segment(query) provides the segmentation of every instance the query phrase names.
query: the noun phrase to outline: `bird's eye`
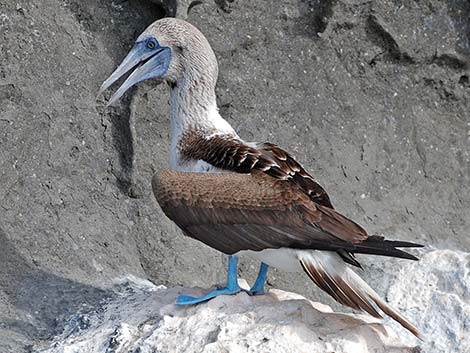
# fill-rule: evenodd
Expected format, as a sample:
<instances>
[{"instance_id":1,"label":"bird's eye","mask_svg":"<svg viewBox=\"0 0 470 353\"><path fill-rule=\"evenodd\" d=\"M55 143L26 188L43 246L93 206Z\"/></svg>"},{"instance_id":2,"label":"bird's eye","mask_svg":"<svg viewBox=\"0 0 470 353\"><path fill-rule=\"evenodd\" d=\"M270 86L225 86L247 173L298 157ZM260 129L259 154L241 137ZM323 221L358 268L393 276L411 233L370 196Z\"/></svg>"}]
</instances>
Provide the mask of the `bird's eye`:
<instances>
[{"instance_id":1,"label":"bird's eye","mask_svg":"<svg viewBox=\"0 0 470 353\"><path fill-rule=\"evenodd\" d=\"M153 38L149 38L151 39L148 39L146 44L147 48L152 49L154 49L155 48L157 44L155 39Z\"/></svg>"}]
</instances>

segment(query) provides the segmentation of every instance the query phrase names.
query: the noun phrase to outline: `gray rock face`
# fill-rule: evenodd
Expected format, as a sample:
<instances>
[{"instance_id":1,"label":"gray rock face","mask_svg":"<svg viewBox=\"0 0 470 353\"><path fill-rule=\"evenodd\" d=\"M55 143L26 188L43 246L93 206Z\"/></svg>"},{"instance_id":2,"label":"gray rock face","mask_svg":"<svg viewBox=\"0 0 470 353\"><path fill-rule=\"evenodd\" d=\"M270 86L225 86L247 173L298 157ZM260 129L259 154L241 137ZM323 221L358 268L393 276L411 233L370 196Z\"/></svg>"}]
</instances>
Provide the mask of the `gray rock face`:
<instances>
[{"instance_id":1,"label":"gray rock face","mask_svg":"<svg viewBox=\"0 0 470 353\"><path fill-rule=\"evenodd\" d=\"M469 251L470 203L470 114L470 6L468 1L339 1L291 0L282 2L241 0L192 2L161 1L97 2L88 0L0 2L0 352L19 352L62 331L64 319L80 309L96 309L103 298L114 294L108 289L113 278L131 274L164 284L207 287L224 279L224 256L184 236L165 218L149 191L151 174L167 166L168 122L168 88L145 83L128 95L119 107L105 110L103 98L95 99L100 84L122 59L139 33L165 11L187 18L206 34L221 64L218 91L220 112L246 140L271 141L291 151L328 190L337 208L366 227L372 233L382 233L391 238L417 241L439 247ZM331 304L305 277L272 271L268 280L271 287L287 289ZM387 276L402 261L362 257L370 283L384 293L390 281ZM256 264L246 260L239 274L252 279ZM387 263L387 271L376 265Z\"/></svg>"}]
</instances>

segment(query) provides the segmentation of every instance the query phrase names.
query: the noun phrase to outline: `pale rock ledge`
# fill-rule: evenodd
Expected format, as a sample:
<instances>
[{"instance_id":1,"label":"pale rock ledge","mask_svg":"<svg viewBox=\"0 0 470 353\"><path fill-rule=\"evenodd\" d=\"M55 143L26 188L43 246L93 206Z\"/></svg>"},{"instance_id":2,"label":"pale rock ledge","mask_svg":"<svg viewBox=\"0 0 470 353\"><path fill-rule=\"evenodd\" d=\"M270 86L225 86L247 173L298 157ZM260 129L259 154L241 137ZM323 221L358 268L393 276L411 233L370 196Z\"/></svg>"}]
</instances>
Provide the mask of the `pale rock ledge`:
<instances>
[{"instance_id":1,"label":"pale rock ledge","mask_svg":"<svg viewBox=\"0 0 470 353\"><path fill-rule=\"evenodd\" d=\"M66 331L46 352L55 353L83 353L98 352L107 353L202 352L207 353L234 352L277 352L281 353L298 352L333 352L337 353L366 352L414 352L413 348L400 343L396 335L388 330L375 319L362 315L335 313L328 306L307 300L299 295L279 290L271 290L267 295L251 297L244 293L233 296L221 296L206 303L190 307L180 307L173 304L177 295L181 291L197 294L197 290L170 289L134 279L120 285L120 294L105 305L101 313L93 316L79 315L70 322Z\"/></svg>"},{"instance_id":2,"label":"pale rock ledge","mask_svg":"<svg viewBox=\"0 0 470 353\"><path fill-rule=\"evenodd\" d=\"M380 321L366 315L339 313L333 312L328 306L310 301L299 295L279 290L271 290L267 295L251 297L244 293L233 296L221 296L203 304L187 307L177 307L174 303L178 293L201 295L202 290L156 286L148 281L135 278L126 278L114 287L109 298L104 300L102 306L93 313L74 315L66 324L64 332L46 347L37 347L33 352L64 353L189 353L195 352L212 353L242 353L247 352L292 353L302 352L315 353L418 352L435 353L439 352L468 353L470 344L468 332L470 325L470 254L465 252L429 249L421 252L419 262L404 261L399 263L375 259L375 264L383 275L371 282L388 283L385 293L385 298L420 329L425 340L421 342L392 320Z\"/></svg>"}]
</instances>

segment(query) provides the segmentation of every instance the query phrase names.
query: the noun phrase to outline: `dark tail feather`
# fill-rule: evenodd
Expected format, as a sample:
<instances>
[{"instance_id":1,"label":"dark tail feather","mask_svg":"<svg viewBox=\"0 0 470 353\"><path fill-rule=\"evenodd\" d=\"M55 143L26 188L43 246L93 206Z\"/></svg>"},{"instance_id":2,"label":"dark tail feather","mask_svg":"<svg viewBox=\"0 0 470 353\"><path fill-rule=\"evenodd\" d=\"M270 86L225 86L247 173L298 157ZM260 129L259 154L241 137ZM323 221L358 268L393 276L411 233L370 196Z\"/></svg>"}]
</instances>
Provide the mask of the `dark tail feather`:
<instances>
[{"instance_id":1,"label":"dark tail feather","mask_svg":"<svg viewBox=\"0 0 470 353\"><path fill-rule=\"evenodd\" d=\"M369 237L368 239L361 243L354 245L354 249L352 252L356 253L360 253L378 255L394 257L412 260L418 260L418 258L411 254L396 248L408 248L417 247L415 248L423 247L423 245L410 242L402 241L385 240L383 237L374 235Z\"/></svg>"},{"instance_id":2,"label":"dark tail feather","mask_svg":"<svg viewBox=\"0 0 470 353\"><path fill-rule=\"evenodd\" d=\"M363 268L361 264L355 259L354 254L344 250L338 250L337 252L345 262L350 264L363 270Z\"/></svg>"}]
</instances>

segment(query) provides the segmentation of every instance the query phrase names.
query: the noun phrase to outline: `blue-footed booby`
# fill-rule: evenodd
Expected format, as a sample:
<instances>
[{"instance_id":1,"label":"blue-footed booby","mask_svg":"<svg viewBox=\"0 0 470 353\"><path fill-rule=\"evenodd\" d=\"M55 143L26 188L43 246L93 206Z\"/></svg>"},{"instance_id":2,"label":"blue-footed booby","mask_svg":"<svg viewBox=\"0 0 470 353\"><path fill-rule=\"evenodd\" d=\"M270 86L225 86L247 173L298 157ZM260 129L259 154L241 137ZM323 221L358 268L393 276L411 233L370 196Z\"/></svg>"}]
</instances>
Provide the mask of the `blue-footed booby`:
<instances>
[{"instance_id":1,"label":"blue-footed booby","mask_svg":"<svg viewBox=\"0 0 470 353\"><path fill-rule=\"evenodd\" d=\"M134 46L120 65L101 86L100 94L129 71L134 70L110 99L109 104L113 104L131 87L144 80L157 79L168 83L171 91L170 106L171 136L170 169L154 176L152 182L154 195L165 214L181 228L184 234L228 255L229 259L227 284L224 288L215 290L199 298L181 295L177 300L177 304L195 304L223 294L234 294L241 291L237 281L237 263L239 254L247 254L261 262L258 277L248 293L252 295L263 294L268 265L288 271L305 272L314 283L340 303L378 318L382 317L379 310L393 318L417 337L420 333L410 322L386 303L349 265L361 267L354 254L359 253L417 260L414 256L398 248L420 247L412 242L385 240L382 236L370 235L359 225L336 211L323 187L286 151L272 143L245 142L218 112L215 90L218 73L218 64L210 44L201 32L188 22L172 18L164 18L153 23L138 37Z\"/></svg>"}]
</instances>

